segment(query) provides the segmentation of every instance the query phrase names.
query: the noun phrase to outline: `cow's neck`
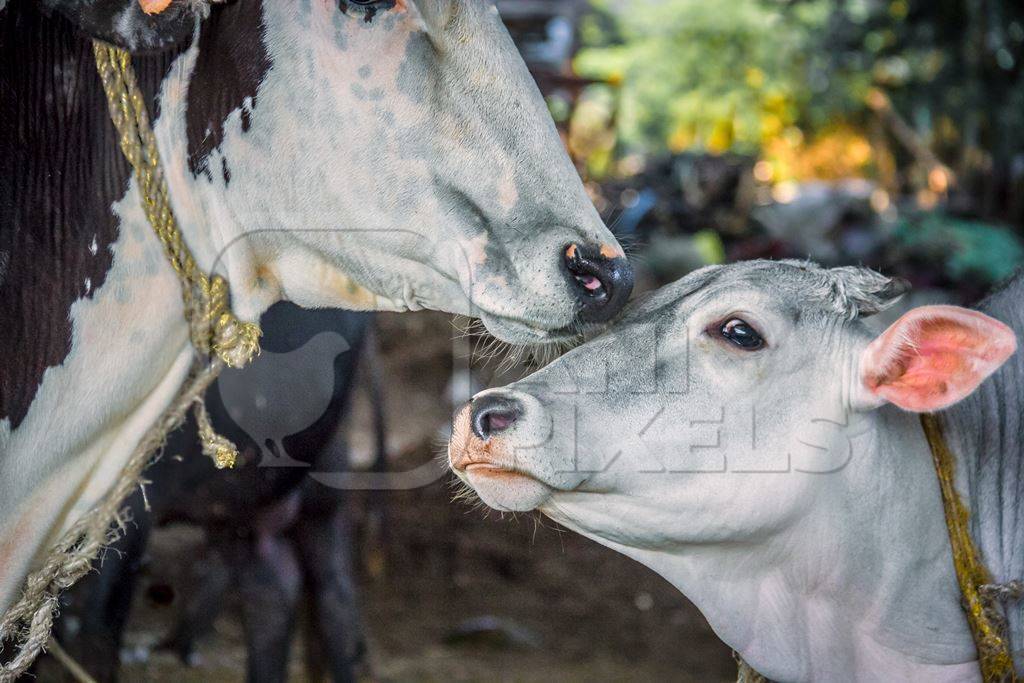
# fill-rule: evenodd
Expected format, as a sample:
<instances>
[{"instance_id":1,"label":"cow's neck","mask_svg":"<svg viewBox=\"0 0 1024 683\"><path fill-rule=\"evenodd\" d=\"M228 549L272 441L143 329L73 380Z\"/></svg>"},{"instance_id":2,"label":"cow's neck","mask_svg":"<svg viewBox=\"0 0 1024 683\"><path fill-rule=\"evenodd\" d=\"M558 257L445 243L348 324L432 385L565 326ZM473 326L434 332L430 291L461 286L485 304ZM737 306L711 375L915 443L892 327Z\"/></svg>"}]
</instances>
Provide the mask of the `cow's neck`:
<instances>
[{"instance_id":1,"label":"cow's neck","mask_svg":"<svg viewBox=\"0 0 1024 683\"><path fill-rule=\"evenodd\" d=\"M118 147L117 136L109 120L105 98L96 73L90 44L62 16L43 17L33 2L14 2L0 13L0 121L0 149L6 150L0 162L0 332L3 348L16 350L13 356L6 353L0 368L0 420L8 418L13 430L23 421L47 368L60 365L72 349L72 303L94 299L107 281L116 241L136 238L138 230L113 208L129 188L130 171ZM153 110L157 91L174 56L173 51L159 57L136 60L136 72L148 106Z\"/></svg>"},{"instance_id":2,"label":"cow's neck","mask_svg":"<svg viewBox=\"0 0 1024 683\"><path fill-rule=\"evenodd\" d=\"M59 14L44 15L33 1L21 0L0 9L0 148L6 152L0 160L0 338L3 348L17 350L0 362L0 422L7 418L12 431L22 423L48 368L60 366L72 349L74 303L98 298L114 265L114 254L127 243L142 245L146 262L139 262L117 282L118 296L153 300L148 315L183 325L180 307L166 305L166 293L176 296L179 285L168 277L157 292L150 276L155 268L171 274L169 265L149 258L159 254L151 228L139 209L141 198L120 148L94 62L91 41ZM230 182L228 161L220 157L217 170L210 168L209 154L219 145L231 113L244 124L254 107L256 88L270 66L260 40L261 7L256 2L222 9L205 22L200 36L159 54L133 58L133 67L154 125L175 213L185 240L202 270L229 275L235 302L247 319L255 319L280 293L272 287L257 287L259 272L236 219L223 215L222 202L209 201L210 188L221 189ZM110 330L130 331L133 321L110 320Z\"/></svg>"},{"instance_id":3,"label":"cow's neck","mask_svg":"<svg viewBox=\"0 0 1024 683\"><path fill-rule=\"evenodd\" d=\"M0 11L0 187L0 377L0 612L17 592L36 548L47 547L50 539L105 492L139 439L170 401L184 377L191 357L178 284L142 211L138 190L119 148L95 66L91 42L59 15L43 16L36 1L20 0ZM157 112L157 94L176 55L173 51L133 61L149 111Z\"/></svg>"},{"instance_id":4,"label":"cow's neck","mask_svg":"<svg viewBox=\"0 0 1024 683\"><path fill-rule=\"evenodd\" d=\"M243 163L262 163L266 160L230 158L219 149L230 131L243 138L250 129L255 110L259 107L258 90L270 67L270 60L262 41L263 12L259 1L221 8L203 22L195 39L171 66L160 93L160 116L154 125L174 211L186 241L201 269L226 276L231 286L232 306L242 318L255 321L280 296L281 291L271 269L262 267L248 232L268 227L262 224L247 224L246 219L234 213L224 198L231 185L232 165ZM273 195L274 188L266 188L268 197Z\"/></svg>"},{"instance_id":5,"label":"cow's neck","mask_svg":"<svg viewBox=\"0 0 1024 683\"><path fill-rule=\"evenodd\" d=\"M1024 556L1020 546L1024 539L1024 391L1024 351L1018 350L1007 363L965 400L940 415L948 444L957 457L957 485L971 512L971 532L985 562L997 583L1024 578ZM1015 331L1020 342L1024 342L1024 276L1018 275L1009 285L992 295L980 306L980 310L1006 323ZM1024 600L1009 605L1007 611L1018 670L1024 670Z\"/></svg>"}]
</instances>

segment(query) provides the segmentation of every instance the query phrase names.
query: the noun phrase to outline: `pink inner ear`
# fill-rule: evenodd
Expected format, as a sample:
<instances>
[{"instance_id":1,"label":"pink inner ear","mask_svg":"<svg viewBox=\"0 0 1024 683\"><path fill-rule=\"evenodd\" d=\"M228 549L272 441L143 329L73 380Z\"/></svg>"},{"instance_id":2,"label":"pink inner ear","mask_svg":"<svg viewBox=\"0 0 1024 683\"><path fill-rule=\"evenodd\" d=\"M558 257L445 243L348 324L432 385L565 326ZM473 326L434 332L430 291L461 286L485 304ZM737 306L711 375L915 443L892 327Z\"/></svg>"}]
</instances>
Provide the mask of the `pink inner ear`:
<instances>
[{"instance_id":1,"label":"pink inner ear","mask_svg":"<svg viewBox=\"0 0 1024 683\"><path fill-rule=\"evenodd\" d=\"M923 412L944 408L966 397L987 377L1002 365L1016 349L1016 336L1008 326L984 314L953 306L924 306L912 310L898 320L868 346L862 358L861 372L864 383L870 391L907 410Z\"/></svg>"}]
</instances>

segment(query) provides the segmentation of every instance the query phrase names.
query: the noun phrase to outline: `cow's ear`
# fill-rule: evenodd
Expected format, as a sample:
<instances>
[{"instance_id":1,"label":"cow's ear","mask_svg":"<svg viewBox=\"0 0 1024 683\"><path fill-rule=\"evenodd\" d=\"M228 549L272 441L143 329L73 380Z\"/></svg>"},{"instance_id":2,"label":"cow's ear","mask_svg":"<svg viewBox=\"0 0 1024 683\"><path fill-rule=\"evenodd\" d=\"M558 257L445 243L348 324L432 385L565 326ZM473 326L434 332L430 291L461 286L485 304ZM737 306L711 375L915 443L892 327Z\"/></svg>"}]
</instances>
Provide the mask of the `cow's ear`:
<instances>
[{"instance_id":1,"label":"cow's ear","mask_svg":"<svg viewBox=\"0 0 1024 683\"><path fill-rule=\"evenodd\" d=\"M217 0L42 0L45 6L62 14L88 36L106 41L134 53L156 52L179 44L192 35L198 18L202 18L209 10L209 5Z\"/></svg>"},{"instance_id":2,"label":"cow's ear","mask_svg":"<svg viewBox=\"0 0 1024 683\"><path fill-rule=\"evenodd\" d=\"M867 346L860 357L858 386L854 398L855 406L861 408L875 407L887 401L909 411L926 412L945 408L968 396L985 379L999 368L1015 351L1017 344L1015 333L1006 325L981 313L957 306L920 306L906 313Z\"/></svg>"}]
</instances>

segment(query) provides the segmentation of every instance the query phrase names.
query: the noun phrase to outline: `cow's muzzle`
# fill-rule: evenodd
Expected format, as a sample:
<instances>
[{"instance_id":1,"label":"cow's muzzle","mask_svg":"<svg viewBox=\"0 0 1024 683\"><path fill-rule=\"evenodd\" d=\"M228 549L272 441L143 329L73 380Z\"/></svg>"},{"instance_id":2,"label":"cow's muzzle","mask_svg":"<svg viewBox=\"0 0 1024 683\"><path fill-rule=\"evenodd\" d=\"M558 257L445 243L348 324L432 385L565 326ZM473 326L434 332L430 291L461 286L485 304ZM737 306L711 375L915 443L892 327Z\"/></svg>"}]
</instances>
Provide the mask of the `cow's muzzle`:
<instances>
[{"instance_id":1,"label":"cow's muzzle","mask_svg":"<svg viewBox=\"0 0 1024 683\"><path fill-rule=\"evenodd\" d=\"M629 299L634 283L633 270L619 248L608 245L592 246L573 243L566 247L564 253L564 264L572 287L580 306L578 317L584 323L605 323L619 312Z\"/></svg>"}]
</instances>

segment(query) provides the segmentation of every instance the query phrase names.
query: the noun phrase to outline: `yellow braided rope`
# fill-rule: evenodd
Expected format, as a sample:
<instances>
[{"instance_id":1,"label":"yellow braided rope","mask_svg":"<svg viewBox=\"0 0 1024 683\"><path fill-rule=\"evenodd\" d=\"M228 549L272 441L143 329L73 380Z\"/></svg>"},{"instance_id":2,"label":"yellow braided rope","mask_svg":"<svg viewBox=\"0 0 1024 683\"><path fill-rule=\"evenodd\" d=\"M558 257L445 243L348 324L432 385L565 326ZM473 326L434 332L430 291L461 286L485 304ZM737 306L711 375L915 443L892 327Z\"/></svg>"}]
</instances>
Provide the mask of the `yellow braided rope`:
<instances>
[{"instance_id":1,"label":"yellow braided rope","mask_svg":"<svg viewBox=\"0 0 1024 683\"><path fill-rule=\"evenodd\" d=\"M951 545L954 565L966 615L976 646L983 682L992 683L1017 680L1006 633L1006 623L994 597L983 594L981 587L992 583L992 579L970 535L969 524L969 512L960 499L954 485L955 457L946 444L937 418L930 414L922 414L920 419L931 451L941 491L945 517Z\"/></svg>"},{"instance_id":2,"label":"yellow braided rope","mask_svg":"<svg viewBox=\"0 0 1024 683\"><path fill-rule=\"evenodd\" d=\"M256 324L239 320L229 309L229 289L226 281L219 275L207 276L197 265L183 238L170 205L167 185L163 175L156 139L149 122L144 100L133 71L129 52L105 43L94 40L94 51L97 69L107 96L111 119L118 133L121 149L134 170L146 216L163 247L166 257L181 281L185 315L189 324L192 343L200 353L217 355L228 367L240 368L248 364L259 351L260 328ZM233 467L238 451L231 442L214 431L200 400L196 405L196 417L204 453L212 457L218 467Z\"/></svg>"},{"instance_id":3,"label":"yellow braided rope","mask_svg":"<svg viewBox=\"0 0 1024 683\"><path fill-rule=\"evenodd\" d=\"M47 648L61 592L75 583L93 568L93 562L103 548L116 541L128 520L123 506L126 499L140 484L143 470L153 459L153 454L161 448L168 434L180 425L188 408L200 399L223 367L221 359L214 359L212 363L202 366L196 363L191 376L167 409L149 429L132 452L118 480L96 506L76 520L47 552L41 565L28 576L21 596L0 619L0 642L5 643L3 655L9 655L0 665L0 683L13 683L27 670L42 651Z\"/></svg>"}]
</instances>

